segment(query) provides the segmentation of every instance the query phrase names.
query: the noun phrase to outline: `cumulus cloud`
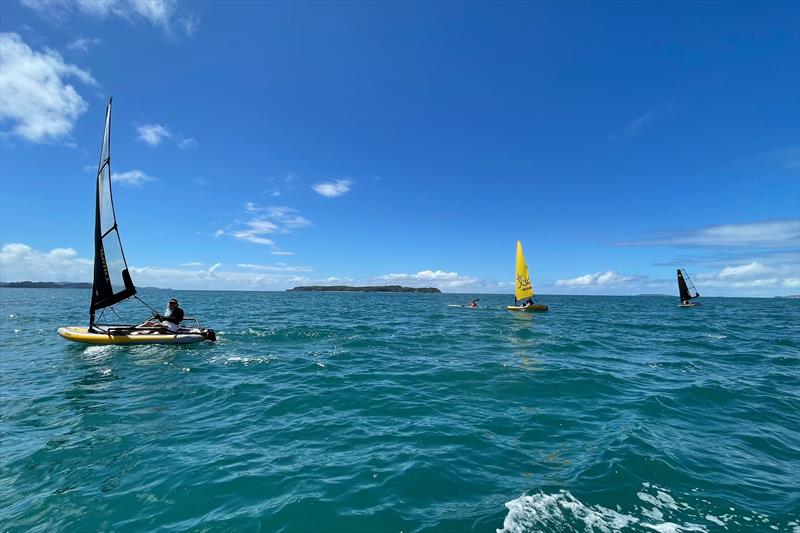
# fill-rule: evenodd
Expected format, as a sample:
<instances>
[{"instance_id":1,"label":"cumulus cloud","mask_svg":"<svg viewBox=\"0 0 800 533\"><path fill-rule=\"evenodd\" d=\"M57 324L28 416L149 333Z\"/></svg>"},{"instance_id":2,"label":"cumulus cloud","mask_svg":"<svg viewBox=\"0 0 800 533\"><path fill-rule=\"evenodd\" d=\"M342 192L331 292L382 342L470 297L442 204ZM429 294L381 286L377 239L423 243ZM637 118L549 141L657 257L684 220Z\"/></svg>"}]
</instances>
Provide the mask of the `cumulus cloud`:
<instances>
[{"instance_id":1,"label":"cumulus cloud","mask_svg":"<svg viewBox=\"0 0 800 533\"><path fill-rule=\"evenodd\" d=\"M70 134L78 117L86 111L88 104L67 80L75 79L86 85L97 85L96 81L88 71L64 61L59 53L53 50L36 51L30 48L17 33L0 33L0 122L12 124L11 132L29 141L37 143L62 140Z\"/></svg>"},{"instance_id":2,"label":"cumulus cloud","mask_svg":"<svg viewBox=\"0 0 800 533\"><path fill-rule=\"evenodd\" d=\"M165 127L159 124L146 124L141 126L137 127L138 139L143 142L152 146L158 146L165 139L172 138L172 133Z\"/></svg>"},{"instance_id":3,"label":"cumulus cloud","mask_svg":"<svg viewBox=\"0 0 800 533\"><path fill-rule=\"evenodd\" d=\"M344 179L340 179L330 182L322 182L312 185L312 189L319 194L328 198L337 197L349 192L352 184L351 180Z\"/></svg>"},{"instance_id":4,"label":"cumulus cloud","mask_svg":"<svg viewBox=\"0 0 800 533\"><path fill-rule=\"evenodd\" d=\"M114 184L121 184L121 185L138 187L148 182L152 182L157 180L157 178L147 175L140 170L133 170L129 171L117 173L112 173L111 179Z\"/></svg>"},{"instance_id":5,"label":"cumulus cloud","mask_svg":"<svg viewBox=\"0 0 800 533\"><path fill-rule=\"evenodd\" d=\"M80 258L75 250L71 248L55 248L47 252L36 250L26 244L18 243L4 244L0 250L0 280L9 281L91 281L93 273L93 261L85 258Z\"/></svg>"},{"instance_id":6,"label":"cumulus cloud","mask_svg":"<svg viewBox=\"0 0 800 533\"><path fill-rule=\"evenodd\" d=\"M571 287L588 286L593 285L606 286L619 285L635 281L637 277L618 273L613 271L608 271L582 275L574 278L560 279L556 281L556 286Z\"/></svg>"},{"instance_id":7,"label":"cumulus cloud","mask_svg":"<svg viewBox=\"0 0 800 533\"><path fill-rule=\"evenodd\" d=\"M438 270L423 270L414 274L394 273L378 276L376 279L381 281L418 287L435 283L440 288L458 288L477 283L477 278L469 276L463 276L456 272L449 272Z\"/></svg>"},{"instance_id":8,"label":"cumulus cloud","mask_svg":"<svg viewBox=\"0 0 800 533\"><path fill-rule=\"evenodd\" d=\"M193 34L198 24L197 16L192 14L180 14L179 6L176 0L22 0L22 4L31 9L41 16L58 21L62 20L75 13L100 19L114 17L126 20L132 23L143 22L148 23L170 33L176 28L188 35Z\"/></svg>"},{"instance_id":9,"label":"cumulus cloud","mask_svg":"<svg viewBox=\"0 0 800 533\"><path fill-rule=\"evenodd\" d=\"M783 264L767 265L757 261L752 262L736 265L728 266L716 271L700 273L695 276L697 284L709 287L726 288L760 288L765 287L776 288L782 287L787 288L793 288L800 278L800 264Z\"/></svg>"},{"instance_id":10,"label":"cumulus cloud","mask_svg":"<svg viewBox=\"0 0 800 533\"><path fill-rule=\"evenodd\" d=\"M619 244L634 246L670 245L722 247L758 247L763 248L796 247L800 244L800 219L787 219L783 220L762 221L752 223L717 225L666 236L634 241L626 241Z\"/></svg>"}]
</instances>

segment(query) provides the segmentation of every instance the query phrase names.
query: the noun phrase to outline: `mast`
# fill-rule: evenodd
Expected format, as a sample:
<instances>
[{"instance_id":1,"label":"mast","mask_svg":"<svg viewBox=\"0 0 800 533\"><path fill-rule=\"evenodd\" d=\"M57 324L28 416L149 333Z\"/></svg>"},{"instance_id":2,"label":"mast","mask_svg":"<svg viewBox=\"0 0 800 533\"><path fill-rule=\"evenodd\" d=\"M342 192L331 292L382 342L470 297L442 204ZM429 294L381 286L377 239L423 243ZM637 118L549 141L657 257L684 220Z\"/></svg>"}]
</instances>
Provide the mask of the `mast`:
<instances>
[{"instance_id":1,"label":"mast","mask_svg":"<svg viewBox=\"0 0 800 533\"><path fill-rule=\"evenodd\" d=\"M95 206L95 230L94 234L95 250L93 287L90 308L90 330L94 323L95 311L118 303L136 294L136 289L130 277L119 234L115 213L111 185L110 156L111 115L111 98L106 108L105 123L96 183Z\"/></svg>"}]
</instances>

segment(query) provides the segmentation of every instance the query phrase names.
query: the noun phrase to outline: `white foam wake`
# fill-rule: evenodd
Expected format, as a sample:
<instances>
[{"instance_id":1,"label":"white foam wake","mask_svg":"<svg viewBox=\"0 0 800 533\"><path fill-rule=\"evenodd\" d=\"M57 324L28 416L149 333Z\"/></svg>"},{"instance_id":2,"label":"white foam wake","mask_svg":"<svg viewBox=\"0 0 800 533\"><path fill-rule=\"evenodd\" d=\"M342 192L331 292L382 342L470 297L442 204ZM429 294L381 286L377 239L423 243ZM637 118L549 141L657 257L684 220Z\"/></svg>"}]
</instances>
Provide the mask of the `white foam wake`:
<instances>
[{"instance_id":1,"label":"white foam wake","mask_svg":"<svg viewBox=\"0 0 800 533\"><path fill-rule=\"evenodd\" d=\"M608 533L649 530L661 533L677 533L704 532L726 530L733 531L743 527L751 528L756 524L765 531L778 531L782 528L766 515L728 508L720 509L707 500L697 499L693 505L672 496L667 489L645 482L636 494L642 505L628 505L626 510L617 505L615 510L599 505L587 505L565 490L552 494L541 492L531 495L525 494L504 504L509 509L502 528L497 533L564 532L597 532ZM793 533L800 533L799 529L793 529ZM795 525L791 521L787 526Z\"/></svg>"}]
</instances>

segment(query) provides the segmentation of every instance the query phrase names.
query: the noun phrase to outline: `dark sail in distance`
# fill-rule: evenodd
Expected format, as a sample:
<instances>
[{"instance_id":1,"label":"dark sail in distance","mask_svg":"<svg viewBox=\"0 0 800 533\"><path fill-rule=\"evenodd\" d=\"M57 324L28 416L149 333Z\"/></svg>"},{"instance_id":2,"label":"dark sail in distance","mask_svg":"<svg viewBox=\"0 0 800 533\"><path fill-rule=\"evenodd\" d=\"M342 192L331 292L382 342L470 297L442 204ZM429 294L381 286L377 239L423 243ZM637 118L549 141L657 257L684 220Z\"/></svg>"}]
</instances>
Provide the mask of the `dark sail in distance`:
<instances>
[{"instance_id":1,"label":"dark sail in distance","mask_svg":"<svg viewBox=\"0 0 800 533\"><path fill-rule=\"evenodd\" d=\"M94 276L90 314L90 325L94 323L94 311L119 303L137 293L130 276L122 247L115 215L111 186L110 157L111 99L106 107L105 125L96 185L96 204Z\"/></svg>"},{"instance_id":2,"label":"dark sail in distance","mask_svg":"<svg viewBox=\"0 0 800 533\"><path fill-rule=\"evenodd\" d=\"M689 278L682 269L677 269L677 275L680 299L682 302L691 300L700 296L696 289ZM687 279L689 284L691 284L691 288L694 289L695 293L693 297L687 284Z\"/></svg>"}]
</instances>

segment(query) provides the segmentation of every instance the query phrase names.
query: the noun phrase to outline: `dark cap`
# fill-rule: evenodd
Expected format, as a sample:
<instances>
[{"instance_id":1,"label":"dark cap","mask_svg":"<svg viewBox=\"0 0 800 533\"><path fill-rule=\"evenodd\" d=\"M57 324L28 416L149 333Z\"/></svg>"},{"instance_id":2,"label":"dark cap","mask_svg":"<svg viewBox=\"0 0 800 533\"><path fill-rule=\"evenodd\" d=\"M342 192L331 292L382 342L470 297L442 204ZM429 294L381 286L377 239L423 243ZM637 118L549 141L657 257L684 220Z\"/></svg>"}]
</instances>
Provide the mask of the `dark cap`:
<instances>
[{"instance_id":1,"label":"dark cap","mask_svg":"<svg viewBox=\"0 0 800 533\"><path fill-rule=\"evenodd\" d=\"M173 303L173 302L177 304L178 302L176 298L170 298L168 302L169 303Z\"/></svg>"}]
</instances>

